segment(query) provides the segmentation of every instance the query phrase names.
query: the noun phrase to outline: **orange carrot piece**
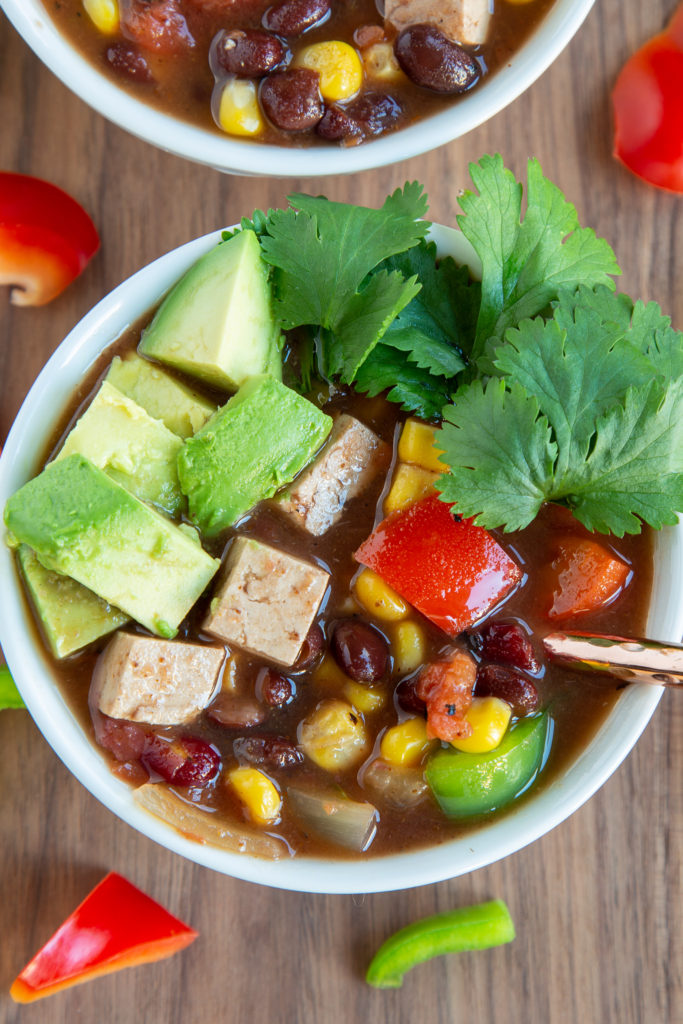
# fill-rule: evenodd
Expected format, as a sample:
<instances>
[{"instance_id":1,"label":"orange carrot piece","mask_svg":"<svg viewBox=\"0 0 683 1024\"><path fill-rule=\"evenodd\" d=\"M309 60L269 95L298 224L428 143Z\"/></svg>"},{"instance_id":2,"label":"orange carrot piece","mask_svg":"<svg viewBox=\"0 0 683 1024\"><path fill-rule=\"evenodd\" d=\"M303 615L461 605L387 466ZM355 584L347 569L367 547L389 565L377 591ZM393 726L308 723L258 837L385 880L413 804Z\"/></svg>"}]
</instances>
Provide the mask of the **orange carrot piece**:
<instances>
[{"instance_id":1,"label":"orange carrot piece","mask_svg":"<svg viewBox=\"0 0 683 1024\"><path fill-rule=\"evenodd\" d=\"M602 545L594 541L575 537L566 537L559 543L557 553L549 568L550 606L546 615L553 620L560 620L595 610L613 601L628 583L631 573L631 568Z\"/></svg>"}]
</instances>

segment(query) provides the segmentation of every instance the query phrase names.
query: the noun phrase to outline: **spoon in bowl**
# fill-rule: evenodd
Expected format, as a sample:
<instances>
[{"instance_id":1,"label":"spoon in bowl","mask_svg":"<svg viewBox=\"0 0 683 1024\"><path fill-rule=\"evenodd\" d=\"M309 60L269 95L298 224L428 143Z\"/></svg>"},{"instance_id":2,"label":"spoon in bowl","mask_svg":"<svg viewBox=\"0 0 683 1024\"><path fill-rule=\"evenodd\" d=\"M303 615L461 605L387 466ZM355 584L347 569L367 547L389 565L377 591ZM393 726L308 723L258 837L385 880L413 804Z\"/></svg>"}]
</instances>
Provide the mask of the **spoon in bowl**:
<instances>
[{"instance_id":1,"label":"spoon in bowl","mask_svg":"<svg viewBox=\"0 0 683 1024\"><path fill-rule=\"evenodd\" d=\"M552 660L571 667L604 673L617 678L626 683L643 683L670 686L683 686L683 646L646 640L579 632L554 632L544 637L543 646L546 654Z\"/></svg>"}]
</instances>

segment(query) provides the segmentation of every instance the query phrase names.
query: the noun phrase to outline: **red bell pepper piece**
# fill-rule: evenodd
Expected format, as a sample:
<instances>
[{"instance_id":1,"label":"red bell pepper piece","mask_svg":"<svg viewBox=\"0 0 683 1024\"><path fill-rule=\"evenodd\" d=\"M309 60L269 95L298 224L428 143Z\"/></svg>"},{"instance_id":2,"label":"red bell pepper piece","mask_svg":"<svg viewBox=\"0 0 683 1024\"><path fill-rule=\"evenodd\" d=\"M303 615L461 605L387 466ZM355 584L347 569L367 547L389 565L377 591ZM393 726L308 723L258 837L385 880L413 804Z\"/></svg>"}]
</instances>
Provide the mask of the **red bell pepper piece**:
<instances>
[{"instance_id":1,"label":"red bell pepper piece","mask_svg":"<svg viewBox=\"0 0 683 1024\"><path fill-rule=\"evenodd\" d=\"M523 572L484 528L473 525L472 520L456 520L450 511L451 507L433 494L383 520L354 555L356 560L372 569L419 611L450 635L455 636L481 618L520 581Z\"/></svg>"},{"instance_id":2,"label":"red bell pepper piece","mask_svg":"<svg viewBox=\"0 0 683 1024\"><path fill-rule=\"evenodd\" d=\"M54 299L82 271L99 247L99 237L90 217L72 197L52 184L34 177L0 171L0 285L15 286L11 293L11 302L22 306L42 305Z\"/></svg>"},{"instance_id":3,"label":"red bell pepper piece","mask_svg":"<svg viewBox=\"0 0 683 1024\"><path fill-rule=\"evenodd\" d=\"M546 615L552 620L560 620L598 609L613 600L627 584L631 573L630 567L615 556L603 546L594 541L568 536L559 542L556 555L545 573L546 597Z\"/></svg>"},{"instance_id":4,"label":"red bell pepper piece","mask_svg":"<svg viewBox=\"0 0 683 1024\"><path fill-rule=\"evenodd\" d=\"M637 175L655 186L676 192L683 192L683 5L680 5L667 29L648 42L627 61L618 78L613 93L613 103L615 119L615 156Z\"/></svg>"},{"instance_id":5,"label":"red bell pepper piece","mask_svg":"<svg viewBox=\"0 0 683 1024\"><path fill-rule=\"evenodd\" d=\"M197 937L197 933L165 910L162 906L118 874L111 872L103 879L61 926L23 970L12 985L10 993L15 1002L30 1002L56 992L62 989L123 968L162 959L185 947Z\"/></svg>"}]
</instances>

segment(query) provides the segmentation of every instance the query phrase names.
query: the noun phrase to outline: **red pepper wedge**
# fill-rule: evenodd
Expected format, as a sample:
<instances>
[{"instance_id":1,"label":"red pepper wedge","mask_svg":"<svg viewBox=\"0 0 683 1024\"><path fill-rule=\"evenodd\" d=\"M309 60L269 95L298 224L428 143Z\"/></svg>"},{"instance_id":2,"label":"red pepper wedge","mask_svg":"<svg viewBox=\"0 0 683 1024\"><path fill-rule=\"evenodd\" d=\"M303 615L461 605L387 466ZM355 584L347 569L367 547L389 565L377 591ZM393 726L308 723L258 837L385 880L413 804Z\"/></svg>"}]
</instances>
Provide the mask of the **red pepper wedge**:
<instances>
[{"instance_id":1,"label":"red pepper wedge","mask_svg":"<svg viewBox=\"0 0 683 1024\"><path fill-rule=\"evenodd\" d=\"M665 190L683 193L683 5L679 5L667 29L649 41L628 60L618 78L612 95L615 123L615 156L631 171L646 181Z\"/></svg>"},{"instance_id":2,"label":"red pepper wedge","mask_svg":"<svg viewBox=\"0 0 683 1024\"><path fill-rule=\"evenodd\" d=\"M62 292L85 267L100 246L99 237L90 217L73 198L53 184L34 177L7 172L0 172L0 285L12 285L11 300L15 305L34 306L46 304Z\"/></svg>"},{"instance_id":3,"label":"red pepper wedge","mask_svg":"<svg viewBox=\"0 0 683 1024\"><path fill-rule=\"evenodd\" d=\"M119 874L110 872L66 920L17 977L9 991L15 1002L26 1003L50 995L65 988L120 969L165 958L188 945L197 937L197 932L173 916L160 905Z\"/></svg>"},{"instance_id":4,"label":"red pepper wedge","mask_svg":"<svg viewBox=\"0 0 683 1024\"><path fill-rule=\"evenodd\" d=\"M439 627L453 637L482 617L522 579L521 570L486 529L474 525L471 520L457 520L451 512L451 506L433 494L384 519L355 553L356 560L374 571L405 599Z\"/></svg>"}]
</instances>

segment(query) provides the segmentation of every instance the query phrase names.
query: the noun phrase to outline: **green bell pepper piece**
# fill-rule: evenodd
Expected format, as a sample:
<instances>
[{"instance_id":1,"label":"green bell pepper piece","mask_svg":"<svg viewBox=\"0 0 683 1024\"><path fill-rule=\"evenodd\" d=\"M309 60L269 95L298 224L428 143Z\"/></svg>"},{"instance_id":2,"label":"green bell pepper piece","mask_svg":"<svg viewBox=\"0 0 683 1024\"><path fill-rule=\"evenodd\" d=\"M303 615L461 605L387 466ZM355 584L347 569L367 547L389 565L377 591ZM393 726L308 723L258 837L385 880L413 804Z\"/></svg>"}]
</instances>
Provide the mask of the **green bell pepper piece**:
<instances>
[{"instance_id":1,"label":"green bell pepper piece","mask_svg":"<svg viewBox=\"0 0 683 1024\"><path fill-rule=\"evenodd\" d=\"M439 955L487 948L509 942L515 937L515 929L507 907L502 900L494 900L489 902L462 908L432 916L407 926L389 938L380 948L371 962L366 975L367 982L372 986L382 988L401 987L404 973L416 965Z\"/></svg>"},{"instance_id":2,"label":"green bell pepper piece","mask_svg":"<svg viewBox=\"0 0 683 1024\"><path fill-rule=\"evenodd\" d=\"M2 665L0 668L0 710L11 708L25 708L25 705L15 685L9 670L6 666Z\"/></svg>"},{"instance_id":3,"label":"green bell pepper piece","mask_svg":"<svg viewBox=\"0 0 683 1024\"><path fill-rule=\"evenodd\" d=\"M450 817L466 817L485 813L500 808L512 800L533 781L542 766L550 722L547 711L538 715L520 720L507 733L497 748L489 753L477 754L462 752L451 747L438 750L430 759L426 769L426 779L443 812Z\"/></svg>"}]
</instances>

